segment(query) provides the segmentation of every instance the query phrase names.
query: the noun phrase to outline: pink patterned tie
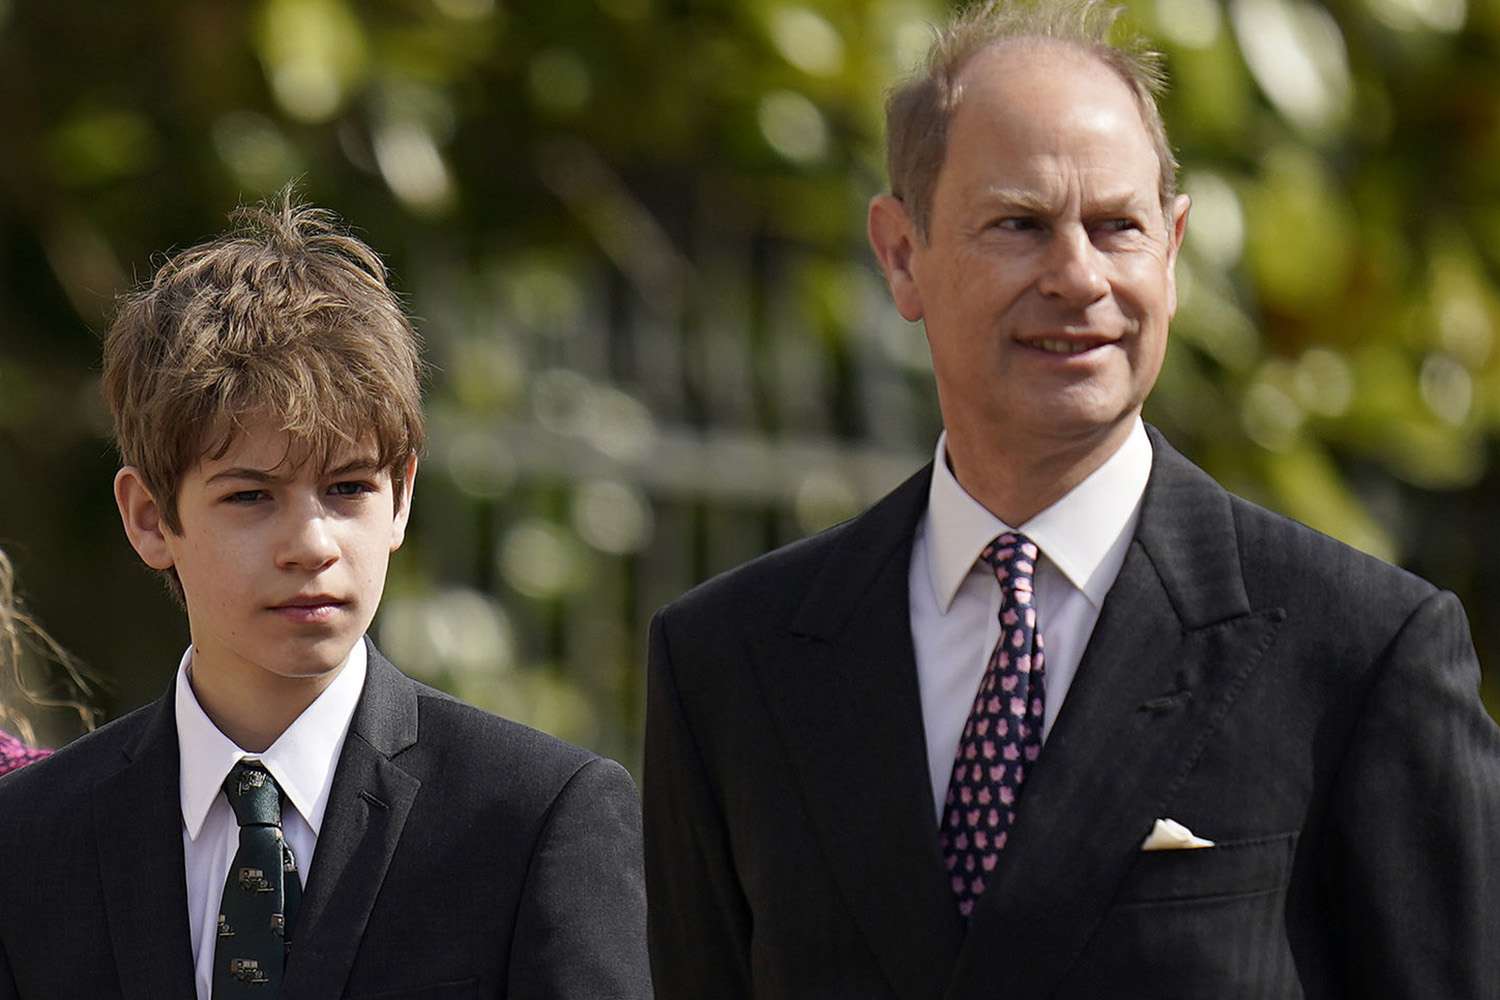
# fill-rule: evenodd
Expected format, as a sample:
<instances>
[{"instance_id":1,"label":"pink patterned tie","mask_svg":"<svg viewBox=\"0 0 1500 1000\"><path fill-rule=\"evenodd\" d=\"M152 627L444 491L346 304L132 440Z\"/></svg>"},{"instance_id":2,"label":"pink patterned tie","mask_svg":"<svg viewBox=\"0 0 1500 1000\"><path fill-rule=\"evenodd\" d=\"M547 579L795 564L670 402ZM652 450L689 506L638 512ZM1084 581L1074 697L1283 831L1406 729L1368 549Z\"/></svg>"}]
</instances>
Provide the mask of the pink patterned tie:
<instances>
[{"instance_id":1,"label":"pink patterned tie","mask_svg":"<svg viewBox=\"0 0 1500 1000\"><path fill-rule=\"evenodd\" d=\"M945 804L939 842L960 912L967 919L995 871L1013 821L1026 771L1040 753L1045 703L1043 640L1037 625L1032 580L1039 549L1021 533L1007 532L994 539L979 557L992 568L1001 588L1000 632L960 739Z\"/></svg>"}]
</instances>

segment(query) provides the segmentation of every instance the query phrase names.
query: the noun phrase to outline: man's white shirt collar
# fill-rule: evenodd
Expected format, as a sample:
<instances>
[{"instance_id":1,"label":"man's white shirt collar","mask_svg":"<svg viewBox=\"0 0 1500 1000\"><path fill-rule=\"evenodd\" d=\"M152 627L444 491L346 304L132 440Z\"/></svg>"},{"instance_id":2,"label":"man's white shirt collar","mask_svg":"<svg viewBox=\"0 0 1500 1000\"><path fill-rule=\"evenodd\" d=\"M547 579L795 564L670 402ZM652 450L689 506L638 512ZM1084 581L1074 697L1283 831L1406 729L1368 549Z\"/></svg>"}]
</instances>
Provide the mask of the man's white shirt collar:
<instances>
[{"instance_id":1,"label":"man's white shirt collar","mask_svg":"<svg viewBox=\"0 0 1500 1000\"><path fill-rule=\"evenodd\" d=\"M946 615L959 589L985 546L1003 531L1023 531L1096 609L1101 607L1115 574L1098 571L1123 530L1135 515L1150 473L1152 450L1142 422L1138 417L1127 439L1107 461L1064 496L1017 528L1007 525L964 491L946 462L946 430L940 435L936 448L925 524L930 580L941 611Z\"/></svg>"},{"instance_id":2,"label":"man's white shirt collar","mask_svg":"<svg viewBox=\"0 0 1500 1000\"><path fill-rule=\"evenodd\" d=\"M175 711L179 744L181 809L188 837L195 841L230 769L243 758L260 759L315 835L319 833L340 751L363 687L368 665L364 638L356 642L332 683L322 692L264 753L256 754L242 750L213 724L201 707L188 681L193 649L185 651L178 669L175 690Z\"/></svg>"}]
</instances>

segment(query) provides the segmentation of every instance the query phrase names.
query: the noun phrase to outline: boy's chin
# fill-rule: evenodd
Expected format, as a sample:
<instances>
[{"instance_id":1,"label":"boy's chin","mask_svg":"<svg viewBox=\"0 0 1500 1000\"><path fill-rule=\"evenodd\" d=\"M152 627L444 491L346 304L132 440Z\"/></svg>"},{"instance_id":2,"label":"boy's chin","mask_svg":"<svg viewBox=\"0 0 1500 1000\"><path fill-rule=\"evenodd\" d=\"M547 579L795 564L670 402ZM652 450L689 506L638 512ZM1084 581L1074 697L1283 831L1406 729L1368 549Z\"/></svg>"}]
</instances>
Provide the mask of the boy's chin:
<instances>
[{"instance_id":1,"label":"boy's chin","mask_svg":"<svg viewBox=\"0 0 1500 1000\"><path fill-rule=\"evenodd\" d=\"M327 638L293 651L288 655L277 656L274 662L262 665L272 672L289 679L314 679L325 676L341 667L346 661L355 644L363 639L361 634L350 638Z\"/></svg>"}]
</instances>

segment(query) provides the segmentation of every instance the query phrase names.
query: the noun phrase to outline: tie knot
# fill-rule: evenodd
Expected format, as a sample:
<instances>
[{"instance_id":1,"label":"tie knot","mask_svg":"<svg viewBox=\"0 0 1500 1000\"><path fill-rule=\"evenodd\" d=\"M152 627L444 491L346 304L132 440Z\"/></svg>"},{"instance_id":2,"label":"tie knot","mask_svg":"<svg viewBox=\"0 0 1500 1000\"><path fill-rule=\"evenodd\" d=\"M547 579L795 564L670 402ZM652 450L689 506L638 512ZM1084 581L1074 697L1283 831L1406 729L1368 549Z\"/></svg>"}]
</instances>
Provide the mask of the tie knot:
<instances>
[{"instance_id":1,"label":"tie knot","mask_svg":"<svg viewBox=\"0 0 1500 1000\"><path fill-rule=\"evenodd\" d=\"M261 763L242 760L233 767L226 778L223 787L226 796L240 826L259 825L281 827L281 806L279 785Z\"/></svg>"},{"instance_id":2,"label":"tie knot","mask_svg":"<svg viewBox=\"0 0 1500 1000\"><path fill-rule=\"evenodd\" d=\"M1033 589L1033 576L1039 551L1035 544L1026 536L1018 532L1005 532L998 536L985 547L979 558L992 569L1003 593L1025 604L1030 604L1030 595ZM1027 596L1022 600L1015 596L1022 592Z\"/></svg>"}]
</instances>

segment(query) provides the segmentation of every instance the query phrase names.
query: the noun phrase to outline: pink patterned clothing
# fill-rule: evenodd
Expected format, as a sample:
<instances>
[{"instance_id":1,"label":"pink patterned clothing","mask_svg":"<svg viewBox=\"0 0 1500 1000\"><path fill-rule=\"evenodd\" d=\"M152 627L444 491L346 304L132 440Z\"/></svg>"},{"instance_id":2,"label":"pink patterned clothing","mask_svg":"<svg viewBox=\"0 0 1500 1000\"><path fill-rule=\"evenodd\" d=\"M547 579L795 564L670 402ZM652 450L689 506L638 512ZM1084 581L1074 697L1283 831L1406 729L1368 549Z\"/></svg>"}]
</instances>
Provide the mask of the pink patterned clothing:
<instances>
[{"instance_id":1,"label":"pink patterned clothing","mask_svg":"<svg viewBox=\"0 0 1500 1000\"><path fill-rule=\"evenodd\" d=\"M0 775L19 768L49 755L53 751L46 749L30 748L4 732L0 732Z\"/></svg>"}]
</instances>

